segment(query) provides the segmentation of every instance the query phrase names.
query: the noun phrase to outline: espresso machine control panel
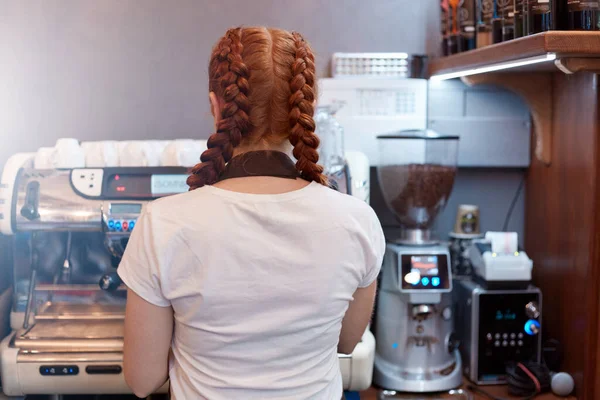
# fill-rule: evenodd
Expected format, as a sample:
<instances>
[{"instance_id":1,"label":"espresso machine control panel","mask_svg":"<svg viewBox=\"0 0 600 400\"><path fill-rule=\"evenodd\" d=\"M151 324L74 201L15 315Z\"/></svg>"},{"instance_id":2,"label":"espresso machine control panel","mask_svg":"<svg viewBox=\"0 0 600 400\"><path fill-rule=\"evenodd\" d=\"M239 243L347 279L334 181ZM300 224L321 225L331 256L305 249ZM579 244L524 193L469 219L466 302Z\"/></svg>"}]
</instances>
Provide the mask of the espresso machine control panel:
<instances>
[{"instance_id":1,"label":"espresso machine control panel","mask_svg":"<svg viewBox=\"0 0 600 400\"><path fill-rule=\"evenodd\" d=\"M91 199L114 200L150 200L160 197L188 191L186 180L189 175L186 169L181 167L114 167L100 169L88 168L71 170L70 179L74 191L82 197Z\"/></svg>"}]
</instances>

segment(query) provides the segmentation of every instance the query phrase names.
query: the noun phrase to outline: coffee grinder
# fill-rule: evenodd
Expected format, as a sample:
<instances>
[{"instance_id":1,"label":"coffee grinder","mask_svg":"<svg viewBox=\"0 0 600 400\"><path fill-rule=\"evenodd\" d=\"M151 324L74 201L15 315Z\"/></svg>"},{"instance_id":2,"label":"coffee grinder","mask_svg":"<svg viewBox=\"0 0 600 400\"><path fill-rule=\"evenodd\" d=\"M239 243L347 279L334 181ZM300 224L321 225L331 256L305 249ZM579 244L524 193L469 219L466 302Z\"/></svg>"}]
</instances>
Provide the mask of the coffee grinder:
<instances>
[{"instance_id":1,"label":"coffee grinder","mask_svg":"<svg viewBox=\"0 0 600 400\"><path fill-rule=\"evenodd\" d=\"M439 392L458 387L462 381L462 366L453 324L451 263L448 247L439 243L432 234L431 230L436 218L442 211L451 193L457 168L458 136L444 136L431 131L417 131L413 130L378 136L380 156L378 171L379 184L387 205L401 224L402 232L399 238L388 237L377 304L376 325L376 349L374 382L384 389L406 392Z\"/></svg>"}]
</instances>

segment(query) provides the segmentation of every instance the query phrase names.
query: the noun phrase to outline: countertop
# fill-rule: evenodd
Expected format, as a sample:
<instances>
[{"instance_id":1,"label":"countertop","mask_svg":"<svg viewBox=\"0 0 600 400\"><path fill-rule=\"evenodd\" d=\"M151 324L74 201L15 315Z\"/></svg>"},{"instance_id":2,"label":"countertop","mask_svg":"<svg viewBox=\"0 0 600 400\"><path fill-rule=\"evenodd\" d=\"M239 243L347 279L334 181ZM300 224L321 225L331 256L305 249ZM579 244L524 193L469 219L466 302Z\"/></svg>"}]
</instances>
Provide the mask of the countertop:
<instances>
[{"instance_id":1,"label":"countertop","mask_svg":"<svg viewBox=\"0 0 600 400\"><path fill-rule=\"evenodd\" d=\"M503 385L497 386L482 386L481 388L494 396L506 399L523 399L521 398L508 396L507 387ZM377 400L378 389L373 387L368 390L360 393L360 400ZM549 394L545 394L535 397L536 400L576 400L576 396L570 396L566 398L557 396L551 393ZM488 400L490 399L482 395L471 392L473 400ZM466 379L465 382L461 388L466 391L467 383ZM444 398L438 394L435 398ZM421 399L424 395L418 395ZM448 398L452 398L449 395Z\"/></svg>"}]
</instances>

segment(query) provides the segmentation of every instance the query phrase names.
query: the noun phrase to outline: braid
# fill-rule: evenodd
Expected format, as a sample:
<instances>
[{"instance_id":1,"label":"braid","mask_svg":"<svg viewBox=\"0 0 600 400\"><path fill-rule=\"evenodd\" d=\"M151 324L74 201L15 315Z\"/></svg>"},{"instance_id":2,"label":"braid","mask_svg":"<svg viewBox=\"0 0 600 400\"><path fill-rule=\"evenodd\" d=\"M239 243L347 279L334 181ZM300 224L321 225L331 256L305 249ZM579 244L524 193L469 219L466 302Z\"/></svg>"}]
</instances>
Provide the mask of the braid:
<instances>
[{"instance_id":1,"label":"braid","mask_svg":"<svg viewBox=\"0 0 600 400\"><path fill-rule=\"evenodd\" d=\"M242 60L242 54L243 46L241 42L242 27L228 30L213 51L209 67L211 79L218 86L210 89L219 92L225 103L221 111L221 119L217 125L216 133L210 136L207 143L208 149L202 153L200 163L193 167L192 174L188 177L187 182L191 190L215 183L224 169L226 164L233 157L233 149L239 145L243 137L248 135L251 128L250 115L250 103L248 99L249 89L249 70Z\"/></svg>"},{"instance_id":2,"label":"braid","mask_svg":"<svg viewBox=\"0 0 600 400\"><path fill-rule=\"evenodd\" d=\"M297 161L296 167L304 179L324 184L328 181L323 174L323 167L317 164L319 157L317 150L320 142L315 133L315 123L313 118L315 95L315 69L314 56L308 45L299 33L293 32L293 36L295 47L295 59L292 65L292 77L289 83L291 92L291 96L289 100L291 110L289 114L289 121L291 129L289 140L294 147L293 154Z\"/></svg>"}]
</instances>

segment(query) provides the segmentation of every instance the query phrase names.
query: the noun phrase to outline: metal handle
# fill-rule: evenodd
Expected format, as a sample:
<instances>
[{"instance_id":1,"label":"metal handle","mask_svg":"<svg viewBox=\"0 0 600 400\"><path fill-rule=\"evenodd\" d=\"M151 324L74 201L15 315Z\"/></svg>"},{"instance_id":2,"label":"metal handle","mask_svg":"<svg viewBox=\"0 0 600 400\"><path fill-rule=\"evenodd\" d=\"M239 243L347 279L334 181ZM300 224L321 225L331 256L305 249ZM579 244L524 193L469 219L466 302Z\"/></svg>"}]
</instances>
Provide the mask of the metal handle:
<instances>
[{"instance_id":1,"label":"metal handle","mask_svg":"<svg viewBox=\"0 0 600 400\"><path fill-rule=\"evenodd\" d=\"M25 218L29 220L34 220L39 219L39 192L40 184L36 181L32 181L27 184L24 204L20 211L21 215Z\"/></svg>"}]
</instances>

